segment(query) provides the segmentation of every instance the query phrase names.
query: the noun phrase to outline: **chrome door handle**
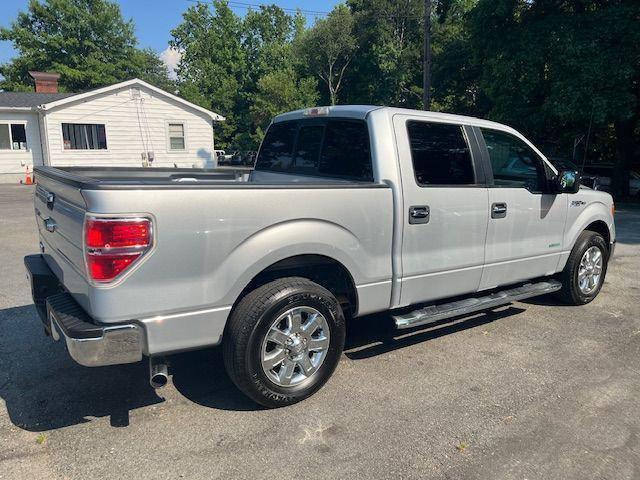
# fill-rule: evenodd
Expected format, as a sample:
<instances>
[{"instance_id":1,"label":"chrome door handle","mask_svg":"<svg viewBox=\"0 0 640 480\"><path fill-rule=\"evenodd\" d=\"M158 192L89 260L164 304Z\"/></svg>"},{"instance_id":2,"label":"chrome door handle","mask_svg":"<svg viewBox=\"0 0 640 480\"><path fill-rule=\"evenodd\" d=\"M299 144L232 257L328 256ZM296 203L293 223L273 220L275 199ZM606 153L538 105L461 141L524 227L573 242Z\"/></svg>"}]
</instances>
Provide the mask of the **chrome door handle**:
<instances>
[{"instance_id":1,"label":"chrome door handle","mask_svg":"<svg viewBox=\"0 0 640 480\"><path fill-rule=\"evenodd\" d=\"M409 224L424 224L429 222L430 210L429 206L413 206L409 208Z\"/></svg>"},{"instance_id":2,"label":"chrome door handle","mask_svg":"<svg viewBox=\"0 0 640 480\"><path fill-rule=\"evenodd\" d=\"M507 204L503 202L498 202L500 203L493 203L491 209L491 218L497 219L501 218L505 218L507 214Z\"/></svg>"}]
</instances>

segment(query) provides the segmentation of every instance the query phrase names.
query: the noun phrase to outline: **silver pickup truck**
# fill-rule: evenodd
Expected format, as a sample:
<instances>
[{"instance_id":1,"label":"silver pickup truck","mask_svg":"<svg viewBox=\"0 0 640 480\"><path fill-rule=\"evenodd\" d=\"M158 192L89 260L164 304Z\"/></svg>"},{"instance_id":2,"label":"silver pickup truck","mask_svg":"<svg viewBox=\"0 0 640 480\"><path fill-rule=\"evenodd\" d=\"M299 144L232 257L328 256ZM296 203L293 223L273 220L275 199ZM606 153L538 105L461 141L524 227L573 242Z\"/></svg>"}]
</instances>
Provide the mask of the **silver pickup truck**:
<instances>
[{"instance_id":1,"label":"silver pickup truck","mask_svg":"<svg viewBox=\"0 0 640 480\"><path fill-rule=\"evenodd\" d=\"M215 171L176 169L36 168L35 212L40 236L40 253L25 258L34 300L49 336L65 339L70 355L81 365L96 366L137 362L148 356L152 386L160 386L167 382L167 354L221 344L228 374L241 391L262 405L273 407L296 403L317 391L330 378L342 353L347 319L389 309L398 329L413 328L553 291L562 301L575 305L591 302L601 289L615 242L612 196L580 186L576 171L559 171L522 135L505 125L463 116L382 107L344 106L314 108L276 116L259 150L256 167L247 179L227 178Z\"/></svg>"}]
</instances>

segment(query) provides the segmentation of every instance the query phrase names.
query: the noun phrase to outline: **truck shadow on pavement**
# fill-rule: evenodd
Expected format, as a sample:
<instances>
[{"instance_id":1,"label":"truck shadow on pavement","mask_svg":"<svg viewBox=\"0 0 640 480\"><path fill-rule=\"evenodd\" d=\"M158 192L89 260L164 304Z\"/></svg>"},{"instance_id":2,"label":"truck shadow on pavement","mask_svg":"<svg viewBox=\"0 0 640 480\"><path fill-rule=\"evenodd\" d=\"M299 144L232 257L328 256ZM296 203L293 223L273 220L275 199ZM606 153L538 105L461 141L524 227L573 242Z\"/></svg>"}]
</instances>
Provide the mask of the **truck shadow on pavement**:
<instances>
[{"instance_id":1,"label":"truck shadow on pavement","mask_svg":"<svg viewBox=\"0 0 640 480\"><path fill-rule=\"evenodd\" d=\"M30 431L45 431L90 422L93 418L108 417L113 428L129 426L129 411L165 402L148 383L148 367L145 361L134 364L92 368L79 366L69 357L63 342L54 342L43 334L43 330L33 304L0 310L0 397L5 403L11 422L20 428ZM402 331L395 330L391 317L387 314L380 314L349 320L344 354L351 360L370 358L446 335L477 327L521 313L523 309L511 306L497 311L491 311L451 320L430 326ZM222 358L222 348L214 348L178 354L168 358L173 385L180 394L196 404L215 409L239 411L258 410L262 408L240 393L226 374Z\"/></svg>"},{"instance_id":2,"label":"truck shadow on pavement","mask_svg":"<svg viewBox=\"0 0 640 480\"><path fill-rule=\"evenodd\" d=\"M29 431L45 431L88 422L94 417L110 417L111 426L121 427L129 425L129 412L134 409L160 403L164 401L148 383L147 363L142 362L135 364L93 368L78 366L68 355L64 342L54 342L44 335L42 326L33 305L28 305L0 310L0 397L5 403L10 420L14 425Z\"/></svg>"},{"instance_id":3,"label":"truck shadow on pavement","mask_svg":"<svg viewBox=\"0 0 640 480\"><path fill-rule=\"evenodd\" d=\"M379 314L351 319L347 324L347 336L345 344L345 355L352 360L366 359L437 338L490 323L500 319L507 318L525 311L525 309L509 305L499 309L447 319L430 325L403 330L396 330L393 320L389 314Z\"/></svg>"}]
</instances>

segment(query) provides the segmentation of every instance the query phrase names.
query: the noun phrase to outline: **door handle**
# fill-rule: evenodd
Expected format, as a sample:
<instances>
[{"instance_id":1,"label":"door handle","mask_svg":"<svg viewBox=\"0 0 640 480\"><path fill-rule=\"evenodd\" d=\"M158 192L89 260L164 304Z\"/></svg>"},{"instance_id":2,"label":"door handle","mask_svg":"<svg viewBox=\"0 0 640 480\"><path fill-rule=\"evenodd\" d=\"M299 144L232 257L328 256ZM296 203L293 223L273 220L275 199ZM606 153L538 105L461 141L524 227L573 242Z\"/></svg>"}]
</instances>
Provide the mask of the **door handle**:
<instances>
[{"instance_id":1,"label":"door handle","mask_svg":"<svg viewBox=\"0 0 640 480\"><path fill-rule=\"evenodd\" d=\"M429 222L430 214L430 210L429 206L411 206L409 209L409 224L424 224Z\"/></svg>"},{"instance_id":2,"label":"door handle","mask_svg":"<svg viewBox=\"0 0 640 480\"><path fill-rule=\"evenodd\" d=\"M497 219L501 218L505 218L507 214L507 204L503 202L498 202L500 203L493 203L491 209L491 218Z\"/></svg>"}]
</instances>

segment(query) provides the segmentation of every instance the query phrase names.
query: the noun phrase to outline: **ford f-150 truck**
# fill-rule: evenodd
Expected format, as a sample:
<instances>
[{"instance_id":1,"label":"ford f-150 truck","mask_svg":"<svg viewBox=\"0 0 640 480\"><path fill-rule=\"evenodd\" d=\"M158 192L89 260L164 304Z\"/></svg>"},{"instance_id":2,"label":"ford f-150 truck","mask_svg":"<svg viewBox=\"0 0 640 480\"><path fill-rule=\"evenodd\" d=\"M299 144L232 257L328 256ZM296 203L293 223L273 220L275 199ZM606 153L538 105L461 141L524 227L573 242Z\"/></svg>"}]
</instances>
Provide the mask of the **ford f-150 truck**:
<instances>
[{"instance_id":1,"label":"ford f-150 truck","mask_svg":"<svg viewBox=\"0 0 640 480\"><path fill-rule=\"evenodd\" d=\"M345 319L389 310L398 330L422 326L551 292L573 306L588 303L600 292L615 242L612 196L580 186L576 171L559 171L522 135L508 126L464 116L372 106L315 107L277 116L269 127L248 180L221 178L215 171L176 169L36 168L35 212L40 238L40 253L26 257L34 301L49 336L65 340L70 355L81 365L96 366L137 362L148 356L153 386L166 383L168 354L221 344L226 370L239 389L261 405L276 407L298 402L317 391L335 370L345 341Z\"/></svg>"}]
</instances>

